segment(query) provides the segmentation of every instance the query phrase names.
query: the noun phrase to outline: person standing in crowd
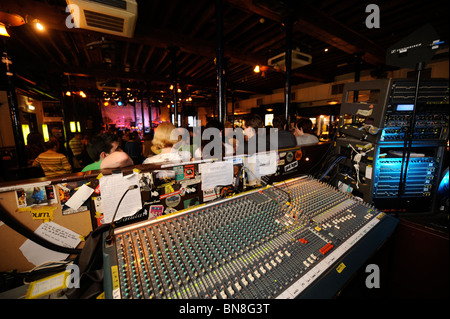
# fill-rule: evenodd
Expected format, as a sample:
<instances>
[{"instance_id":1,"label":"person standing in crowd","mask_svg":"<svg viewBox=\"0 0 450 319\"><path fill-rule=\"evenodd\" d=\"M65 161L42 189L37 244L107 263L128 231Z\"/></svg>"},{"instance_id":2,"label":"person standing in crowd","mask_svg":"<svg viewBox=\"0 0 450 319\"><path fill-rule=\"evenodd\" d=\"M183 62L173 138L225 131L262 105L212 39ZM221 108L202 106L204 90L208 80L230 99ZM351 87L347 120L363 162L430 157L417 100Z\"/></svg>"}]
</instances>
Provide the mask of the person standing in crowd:
<instances>
[{"instance_id":1,"label":"person standing in crowd","mask_svg":"<svg viewBox=\"0 0 450 319\"><path fill-rule=\"evenodd\" d=\"M297 146L297 141L295 135L291 132L286 130L286 127L287 123L285 119L285 118L280 115L278 115L274 117L273 122L273 126L275 129L278 135L278 148L281 149L286 148L293 147Z\"/></svg>"},{"instance_id":2,"label":"person standing in crowd","mask_svg":"<svg viewBox=\"0 0 450 319\"><path fill-rule=\"evenodd\" d=\"M82 134L77 132L69 142L69 146L72 152L73 156L73 165L74 169L79 169L83 163L82 158L83 149L82 138Z\"/></svg>"},{"instance_id":3,"label":"person standing in crowd","mask_svg":"<svg viewBox=\"0 0 450 319\"><path fill-rule=\"evenodd\" d=\"M230 156L234 154L234 150L232 145L228 143L228 139L224 137L224 125L219 121L215 119L210 119L205 126L205 131L209 128L216 128L219 132L219 136L221 141L220 146L221 144L221 156L218 157L226 156ZM194 158L207 158L216 157L220 154L204 154L203 151L205 145L202 144L202 146L197 148L194 152ZM215 150L213 147L211 150L214 152Z\"/></svg>"},{"instance_id":4,"label":"person standing in crowd","mask_svg":"<svg viewBox=\"0 0 450 319\"><path fill-rule=\"evenodd\" d=\"M148 157L153 155L153 153L151 149L152 143L152 138L150 133L144 133L142 149L142 155L144 159Z\"/></svg>"},{"instance_id":5,"label":"person standing in crowd","mask_svg":"<svg viewBox=\"0 0 450 319\"><path fill-rule=\"evenodd\" d=\"M317 136L311 133L313 132L312 127L313 126L312 122L309 118L303 117L302 117L295 123L294 130L294 134L296 137L297 141L297 145L311 145L318 144L319 140Z\"/></svg>"},{"instance_id":6,"label":"person standing in crowd","mask_svg":"<svg viewBox=\"0 0 450 319\"><path fill-rule=\"evenodd\" d=\"M56 139L52 139L45 144L47 150L39 155L34 161L32 165L34 167L40 166L44 172L46 177L52 177L60 175L68 174L72 172L72 167L68 161L67 157L63 154L57 152L59 145L58 141Z\"/></svg>"},{"instance_id":7,"label":"person standing in crowd","mask_svg":"<svg viewBox=\"0 0 450 319\"><path fill-rule=\"evenodd\" d=\"M129 138L124 147L124 151L130 156L133 161L135 165L141 163L142 161L141 155L142 151L142 147L140 138L139 137L138 132L134 131L129 134Z\"/></svg>"},{"instance_id":8,"label":"person standing in crowd","mask_svg":"<svg viewBox=\"0 0 450 319\"><path fill-rule=\"evenodd\" d=\"M244 130L244 154L250 154L258 152L262 152L266 151L275 150L278 148L271 144L269 136L265 134L258 134L258 129L264 128L264 124L260 116L256 114L251 114L245 119Z\"/></svg>"},{"instance_id":9,"label":"person standing in crowd","mask_svg":"<svg viewBox=\"0 0 450 319\"><path fill-rule=\"evenodd\" d=\"M87 148L90 155L94 162L86 166L82 170L82 172L104 169L125 167L133 165L133 160L129 157L127 153L122 151L119 144L119 140L117 135L102 133L93 137Z\"/></svg>"},{"instance_id":10,"label":"person standing in crowd","mask_svg":"<svg viewBox=\"0 0 450 319\"><path fill-rule=\"evenodd\" d=\"M43 137L41 133L37 132L32 132L27 135L27 140L26 151L27 161L28 165L32 165L33 161L37 158L37 156L46 150L45 146L45 142Z\"/></svg>"},{"instance_id":11,"label":"person standing in crowd","mask_svg":"<svg viewBox=\"0 0 450 319\"><path fill-rule=\"evenodd\" d=\"M160 124L155 130L154 137L152 141L152 150L156 155L146 158L143 162L143 164L165 162L181 162L190 161L191 157L191 153L188 151L178 151L172 147L180 141L171 139L171 134L176 128L172 123L166 122Z\"/></svg>"}]
</instances>

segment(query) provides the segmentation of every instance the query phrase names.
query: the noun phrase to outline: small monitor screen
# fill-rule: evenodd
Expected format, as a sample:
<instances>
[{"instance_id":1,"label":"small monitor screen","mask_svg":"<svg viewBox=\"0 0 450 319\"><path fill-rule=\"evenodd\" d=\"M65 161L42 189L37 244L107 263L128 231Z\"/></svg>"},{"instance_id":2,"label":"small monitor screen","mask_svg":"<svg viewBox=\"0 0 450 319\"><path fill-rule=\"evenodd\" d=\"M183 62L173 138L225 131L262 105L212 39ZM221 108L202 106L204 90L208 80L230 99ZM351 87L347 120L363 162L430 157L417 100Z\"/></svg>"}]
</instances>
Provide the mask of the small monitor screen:
<instances>
[{"instance_id":1,"label":"small monitor screen","mask_svg":"<svg viewBox=\"0 0 450 319\"><path fill-rule=\"evenodd\" d=\"M396 111L413 111L414 107L414 104L399 104L398 106L397 104L397 108Z\"/></svg>"}]
</instances>

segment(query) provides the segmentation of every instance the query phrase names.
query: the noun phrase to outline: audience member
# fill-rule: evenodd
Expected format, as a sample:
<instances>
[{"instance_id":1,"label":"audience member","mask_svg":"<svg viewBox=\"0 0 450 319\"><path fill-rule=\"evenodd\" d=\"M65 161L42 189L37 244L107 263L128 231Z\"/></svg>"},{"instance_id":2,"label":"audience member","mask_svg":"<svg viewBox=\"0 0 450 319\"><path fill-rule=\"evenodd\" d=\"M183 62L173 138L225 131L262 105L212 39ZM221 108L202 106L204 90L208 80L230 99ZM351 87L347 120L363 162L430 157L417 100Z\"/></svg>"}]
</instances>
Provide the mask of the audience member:
<instances>
[{"instance_id":1,"label":"audience member","mask_svg":"<svg viewBox=\"0 0 450 319\"><path fill-rule=\"evenodd\" d=\"M180 139L171 139L172 132L176 129L173 123L161 123L155 130L154 137L152 141L152 150L156 155L149 157L144 160L143 164L165 162L181 162L190 161L191 157L191 153L188 151L180 151L174 148L173 146L178 143Z\"/></svg>"},{"instance_id":2,"label":"audience member","mask_svg":"<svg viewBox=\"0 0 450 319\"><path fill-rule=\"evenodd\" d=\"M153 155L153 153L151 149L152 143L151 133L145 133L143 137L142 152L143 159Z\"/></svg>"},{"instance_id":3,"label":"audience member","mask_svg":"<svg viewBox=\"0 0 450 319\"><path fill-rule=\"evenodd\" d=\"M39 155L33 162L32 166L36 167L40 166L44 172L46 177L52 177L67 174L72 172L72 167L68 161L67 157L63 154L57 152L59 145L58 141L56 139L52 139L45 144L47 150Z\"/></svg>"},{"instance_id":4,"label":"audience member","mask_svg":"<svg viewBox=\"0 0 450 319\"><path fill-rule=\"evenodd\" d=\"M210 154L203 154L204 146L213 141L214 137L212 136L210 137L211 141L205 141L206 143L200 147L195 150L194 157L197 158L209 158L218 157L222 158L224 156L231 156L235 153L233 147L224 136L224 125L219 121L215 119L210 119L205 126L205 130L210 128L214 128L218 130L219 135L214 138L220 138L221 144L221 149L220 154L212 154L211 151L215 152L216 151L213 146L208 153Z\"/></svg>"},{"instance_id":5,"label":"audience member","mask_svg":"<svg viewBox=\"0 0 450 319\"><path fill-rule=\"evenodd\" d=\"M270 138L265 134L259 134L258 132L260 128L264 128L263 122L260 116L256 114L251 114L245 119L244 128L244 153L247 154L252 154L252 153L268 151L278 149L270 143Z\"/></svg>"},{"instance_id":6,"label":"audience member","mask_svg":"<svg viewBox=\"0 0 450 319\"><path fill-rule=\"evenodd\" d=\"M297 141L295 135L291 132L286 130L287 121L280 115L278 115L274 117L273 122L273 126L278 134L278 149L293 147L297 146Z\"/></svg>"},{"instance_id":7,"label":"audience member","mask_svg":"<svg viewBox=\"0 0 450 319\"><path fill-rule=\"evenodd\" d=\"M28 165L32 165L33 161L37 158L37 156L46 150L45 146L45 142L43 137L41 133L37 132L32 132L27 135L27 141L26 150L27 161Z\"/></svg>"},{"instance_id":8,"label":"audience member","mask_svg":"<svg viewBox=\"0 0 450 319\"><path fill-rule=\"evenodd\" d=\"M302 117L295 123L294 130L294 134L296 137L297 141L297 145L310 145L319 143L319 139L316 135L312 134L312 126L313 126L312 122L309 118L303 117Z\"/></svg>"},{"instance_id":9,"label":"audience member","mask_svg":"<svg viewBox=\"0 0 450 319\"><path fill-rule=\"evenodd\" d=\"M130 156L133 161L135 165L141 163L142 161L141 155L142 151L142 147L138 132L134 131L129 134L129 138L124 147L124 151Z\"/></svg>"},{"instance_id":10,"label":"audience member","mask_svg":"<svg viewBox=\"0 0 450 319\"><path fill-rule=\"evenodd\" d=\"M84 147L82 143L82 134L77 132L69 142L69 146L72 152L73 156L73 167L76 169L82 168L81 167L83 163L82 155L83 153Z\"/></svg>"},{"instance_id":11,"label":"audience member","mask_svg":"<svg viewBox=\"0 0 450 319\"><path fill-rule=\"evenodd\" d=\"M119 144L118 136L116 135L102 133L93 137L91 141L88 145L88 152L94 161L94 162L84 167L82 171L83 172L94 170L125 167L133 165L133 160L129 157L127 153L122 151Z\"/></svg>"}]
</instances>

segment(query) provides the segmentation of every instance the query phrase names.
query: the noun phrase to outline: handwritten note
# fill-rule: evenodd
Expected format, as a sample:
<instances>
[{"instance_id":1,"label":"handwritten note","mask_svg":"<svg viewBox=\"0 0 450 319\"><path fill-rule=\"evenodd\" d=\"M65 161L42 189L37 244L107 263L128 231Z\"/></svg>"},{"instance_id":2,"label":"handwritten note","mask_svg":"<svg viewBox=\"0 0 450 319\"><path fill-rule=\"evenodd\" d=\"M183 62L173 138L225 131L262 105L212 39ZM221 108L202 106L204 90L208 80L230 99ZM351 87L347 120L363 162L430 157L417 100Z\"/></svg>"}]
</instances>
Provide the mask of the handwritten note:
<instances>
[{"instance_id":1,"label":"handwritten note","mask_svg":"<svg viewBox=\"0 0 450 319\"><path fill-rule=\"evenodd\" d=\"M80 235L60 225L53 222L47 222L42 224L36 229L35 234L45 239L50 242L65 247L74 248L81 242ZM51 250L44 247L28 239L27 239L20 248L20 249L29 262L35 265L39 265L47 262L64 260L70 255L68 254L62 253Z\"/></svg>"},{"instance_id":2,"label":"handwritten note","mask_svg":"<svg viewBox=\"0 0 450 319\"><path fill-rule=\"evenodd\" d=\"M201 165L202 190L207 190L219 185L229 185L233 183L233 163L229 162L215 162L211 163L206 163Z\"/></svg>"}]
</instances>

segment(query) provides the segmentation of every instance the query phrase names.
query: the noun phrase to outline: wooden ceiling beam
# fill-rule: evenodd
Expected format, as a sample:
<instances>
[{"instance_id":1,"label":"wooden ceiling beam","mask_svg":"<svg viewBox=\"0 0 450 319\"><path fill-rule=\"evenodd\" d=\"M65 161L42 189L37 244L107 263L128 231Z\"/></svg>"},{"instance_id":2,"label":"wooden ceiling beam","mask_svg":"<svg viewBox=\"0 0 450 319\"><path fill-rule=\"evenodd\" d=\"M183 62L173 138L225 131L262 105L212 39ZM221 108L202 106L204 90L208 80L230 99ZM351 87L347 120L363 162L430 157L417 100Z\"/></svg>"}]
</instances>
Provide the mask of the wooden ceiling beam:
<instances>
[{"instance_id":1,"label":"wooden ceiling beam","mask_svg":"<svg viewBox=\"0 0 450 319\"><path fill-rule=\"evenodd\" d=\"M151 57L152 56L155 49L155 47L150 47L150 48L148 52L144 62L141 68L142 72L146 72L145 71L147 67L147 65Z\"/></svg>"},{"instance_id":2,"label":"wooden ceiling beam","mask_svg":"<svg viewBox=\"0 0 450 319\"><path fill-rule=\"evenodd\" d=\"M33 11L33 16L37 17L45 24L47 28L70 32L81 32L93 34L98 34L99 37L104 36L110 39L136 44L141 44L166 49L170 47L175 46L188 53L200 55L207 57L216 57L216 45L215 41L205 41L200 39L187 36L167 30L152 28L146 28L145 33L139 34L135 34L133 38L128 38L112 35L105 35L101 33L93 31L74 28L67 28L65 22L67 15L62 7L58 7L37 1L7 0L1 1L0 10L4 10L16 13L25 16ZM226 56L241 63L253 65L254 64L266 64L265 58L261 56L247 54L238 49L228 48L225 53Z\"/></svg>"},{"instance_id":3,"label":"wooden ceiling beam","mask_svg":"<svg viewBox=\"0 0 450 319\"><path fill-rule=\"evenodd\" d=\"M367 62L373 64L380 64L384 63L384 58L385 52L373 42L322 12L306 4L303 4L299 1L300 10L295 10L298 15L293 27L295 31L298 31L310 35L349 54L353 54L361 52L365 52L363 59ZM283 22L284 17L277 13L265 8L255 5L252 1L238 0L225 0L229 3L243 10L254 13L271 20L279 22ZM316 23L320 20L320 24Z\"/></svg>"},{"instance_id":4,"label":"wooden ceiling beam","mask_svg":"<svg viewBox=\"0 0 450 319\"><path fill-rule=\"evenodd\" d=\"M138 48L138 50L136 54L136 58L135 58L133 66L133 70L137 70L138 68L139 59L143 49L144 45L142 44L140 44Z\"/></svg>"}]
</instances>

